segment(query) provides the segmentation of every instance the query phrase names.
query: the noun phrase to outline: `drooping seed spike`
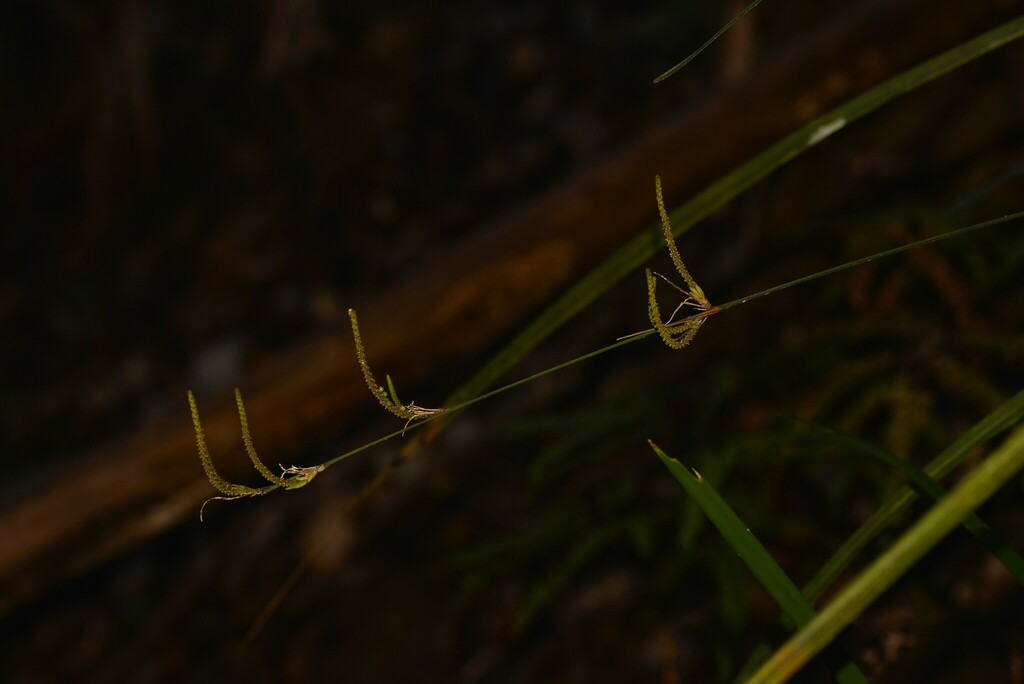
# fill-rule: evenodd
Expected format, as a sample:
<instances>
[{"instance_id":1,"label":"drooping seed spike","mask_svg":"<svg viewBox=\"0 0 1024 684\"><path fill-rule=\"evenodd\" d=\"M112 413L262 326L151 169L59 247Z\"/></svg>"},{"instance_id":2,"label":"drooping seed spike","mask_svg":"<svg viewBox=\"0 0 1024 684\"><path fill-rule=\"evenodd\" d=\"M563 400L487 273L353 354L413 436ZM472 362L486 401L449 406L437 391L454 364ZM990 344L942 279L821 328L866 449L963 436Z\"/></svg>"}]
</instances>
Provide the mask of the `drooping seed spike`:
<instances>
[{"instance_id":1,"label":"drooping seed spike","mask_svg":"<svg viewBox=\"0 0 1024 684\"><path fill-rule=\"evenodd\" d=\"M669 216L665 207L660 176L656 174L656 197L665 240L672 262L688 287L690 296L705 310L712 307L702 289L694 280L683 262L674 238Z\"/></svg>"},{"instance_id":2,"label":"drooping seed spike","mask_svg":"<svg viewBox=\"0 0 1024 684\"><path fill-rule=\"evenodd\" d=\"M403 406L392 401L382 386L377 383L370 369L360 333L356 312L351 307L348 311L350 317L357 357L365 381L370 391L382 406L387 410L398 417L408 419L413 418Z\"/></svg>"},{"instance_id":3,"label":"drooping seed spike","mask_svg":"<svg viewBox=\"0 0 1024 684\"><path fill-rule=\"evenodd\" d=\"M235 387L235 397L239 415L244 445L246 451L252 464L262 477L273 484L285 486L285 479L274 474L258 457L251 435L244 405L239 389Z\"/></svg>"},{"instance_id":4,"label":"drooping seed spike","mask_svg":"<svg viewBox=\"0 0 1024 684\"><path fill-rule=\"evenodd\" d=\"M648 315L651 323L665 344L671 347L675 346L675 340L668 326L666 326L661 317L660 310L656 297L657 280L651 270L648 267L645 271L648 293Z\"/></svg>"},{"instance_id":5,"label":"drooping seed spike","mask_svg":"<svg viewBox=\"0 0 1024 684\"><path fill-rule=\"evenodd\" d=\"M237 497L252 496L265 493L261 490L229 482L220 475L213 464L200 420L197 405L193 393L188 390L188 397L200 460L208 479L213 487L222 493L230 497Z\"/></svg>"},{"instance_id":6,"label":"drooping seed spike","mask_svg":"<svg viewBox=\"0 0 1024 684\"><path fill-rule=\"evenodd\" d=\"M700 315L684 319L677 324L669 325L662 320L656 297L656 291L657 279L649 268L645 270L648 292L648 313L650 322L665 344L673 349L681 349L688 345L694 338L705 320L705 315Z\"/></svg>"}]
</instances>

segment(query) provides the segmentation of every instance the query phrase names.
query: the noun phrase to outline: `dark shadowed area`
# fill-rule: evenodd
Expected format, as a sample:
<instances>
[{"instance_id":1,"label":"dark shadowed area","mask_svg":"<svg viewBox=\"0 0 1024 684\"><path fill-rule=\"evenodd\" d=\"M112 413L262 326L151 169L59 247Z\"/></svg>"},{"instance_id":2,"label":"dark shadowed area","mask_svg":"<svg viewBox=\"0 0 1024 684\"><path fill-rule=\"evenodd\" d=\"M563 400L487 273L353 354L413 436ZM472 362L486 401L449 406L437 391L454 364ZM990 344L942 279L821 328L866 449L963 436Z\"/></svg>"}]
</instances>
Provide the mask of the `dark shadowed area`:
<instances>
[{"instance_id":1,"label":"dark shadowed area","mask_svg":"<svg viewBox=\"0 0 1024 684\"><path fill-rule=\"evenodd\" d=\"M847 432L920 466L1024 387L1024 223L1010 223L890 257L711 316L688 348L674 352L652 336L473 405L444 428L410 431L331 466L306 487L233 501L205 501L217 495L200 466L185 392L195 392L214 460L228 480L262 486L244 453L232 388L241 388L256 449L269 466L313 466L404 427L370 395L356 360L347 310L357 308L370 364L381 383L389 373L402 399L437 407L582 277L638 235L659 236L653 177L661 174L670 210L810 121L897 74L1024 13L1020 0L765 1L679 74L653 83L746 5L738 0L387 3L16 0L0 7L0 143L3 214L0 285L0 674L2 682L732 682L761 643L777 648L790 632L776 605L647 446L647 438L703 473L801 587L905 479L815 425ZM678 243L689 270L714 304L928 236L1024 209L1024 45L1013 42L917 89L829 136L696 224ZM832 665L851 657L872 682L1024 682L1024 590L969 534L955 531L800 673L795 681L833 681ZM594 289L600 295L490 386L498 386L600 348L649 325L643 270ZM978 512L995 533L1024 551L1024 481L1018 476ZM928 506L920 501L856 559L822 601L883 550ZM675 271L663 249L649 264L664 275ZM979 462L998 441L973 451L964 468ZM675 293L660 287L665 315Z\"/></svg>"}]
</instances>

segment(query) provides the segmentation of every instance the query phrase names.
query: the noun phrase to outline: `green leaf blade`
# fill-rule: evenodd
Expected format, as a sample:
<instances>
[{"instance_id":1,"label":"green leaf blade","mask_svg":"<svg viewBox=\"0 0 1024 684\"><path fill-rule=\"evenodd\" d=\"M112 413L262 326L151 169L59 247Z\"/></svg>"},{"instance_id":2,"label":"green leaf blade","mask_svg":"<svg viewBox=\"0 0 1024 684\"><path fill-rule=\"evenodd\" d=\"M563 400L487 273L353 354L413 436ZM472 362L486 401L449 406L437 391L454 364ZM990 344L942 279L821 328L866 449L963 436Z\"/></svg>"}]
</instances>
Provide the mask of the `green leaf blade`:
<instances>
[{"instance_id":1,"label":"green leaf blade","mask_svg":"<svg viewBox=\"0 0 1024 684\"><path fill-rule=\"evenodd\" d=\"M696 471L692 472L677 460L670 457L649 440L650 446L687 493L694 499L708 518L789 618L798 626L808 624L815 616L815 611L798 588L724 499ZM842 684L862 683L868 682L854 663L848 661L835 675Z\"/></svg>"}]
</instances>

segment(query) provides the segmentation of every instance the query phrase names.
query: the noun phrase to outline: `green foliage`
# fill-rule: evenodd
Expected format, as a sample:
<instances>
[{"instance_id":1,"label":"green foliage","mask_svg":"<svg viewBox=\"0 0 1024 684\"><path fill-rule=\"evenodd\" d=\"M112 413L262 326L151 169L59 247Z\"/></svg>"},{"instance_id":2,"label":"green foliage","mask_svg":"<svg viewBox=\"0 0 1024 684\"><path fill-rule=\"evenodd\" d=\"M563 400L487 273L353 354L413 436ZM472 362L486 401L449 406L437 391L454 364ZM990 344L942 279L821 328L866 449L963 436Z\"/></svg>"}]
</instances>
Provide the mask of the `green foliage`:
<instances>
[{"instance_id":1,"label":"green foliage","mask_svg":"<svg viewBox=\"0 0 1024 684\"><path fill-rule=\"evenodd\" d=\"M894 544L853 580L815 617L805 625L784 645L748 680L749 684L785 682L815 654L819 652L929 550L1024 467L1024 427L1019 427L986 460L969 473L950 494L936 504Z\"/></svg>"},{"instance_id":2,"label":"green foliage","mask_svg":"<svg viewBox=\"0 0 1024 684\"><path fill-rule=\"evenodd\" d=\"M692 472L678 461L668 456L649 439L649 445L687 493L692 497L738 555L792 622L799 627L808 623L815 617L815 612L798 588L779 566L747 526L710 484L696 470ZM854 663L848 661L836 673L836 679L843 684L868 681Z\"/></svg>"}]
</instances>

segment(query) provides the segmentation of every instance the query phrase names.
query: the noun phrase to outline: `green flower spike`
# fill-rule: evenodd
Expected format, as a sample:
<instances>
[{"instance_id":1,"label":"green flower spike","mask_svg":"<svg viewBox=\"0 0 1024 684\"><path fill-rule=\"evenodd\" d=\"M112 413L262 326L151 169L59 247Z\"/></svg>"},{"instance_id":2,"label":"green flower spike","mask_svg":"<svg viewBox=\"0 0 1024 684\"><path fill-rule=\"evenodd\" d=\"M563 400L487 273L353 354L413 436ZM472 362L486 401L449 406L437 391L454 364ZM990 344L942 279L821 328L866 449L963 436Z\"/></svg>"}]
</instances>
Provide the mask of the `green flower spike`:
<instances>
[{"instance_id":1,"label":"green flower spike","mask_svg":"<svg viewBox=\"0 0 1024 684\"><path fill-rule=\"evenodd\" d=\"M708 316L718 312L718 308L711 305L704 292L691 276L682 259L674 240L670 221L664 203L660 176L656 176L656 197L664 235L671 259L686 285L686 290L659 274L655 274L649 269L645 269L648 294L648 314L652 325L666 345L674 349L681 349L691 342ZM676 308L666 322L662 320L656 296L657 275L686 297ZM676 322L675 317L685 306L694 309L697 313Z\"/></svg>"},{"instance_id":2,"label":"green flower spike","mask_svg":"<svg viewBox=\"0 0 1024 684\"><path fill-rule=\"evenodd\" d=\"M210 483L225 496L214 497L209 500L229 500L262 495L279 487L286 489L296 489L306 485L318 474L324 470L323 465L302 468L294 466L287 468L281 466L282 476L275 476L258 457L253 443L243 402L239 391L236 387L235 393L245 449L256 470L272 484L260 488L229 482L220 475L213 464L200 420L197 406L193 393L189 390L188 397L200 460ZM202 521L202 507L199 517Z\"/></svg>"},{"instance_id":3,"label":"green flower spike","mask_svg":"<svg viewBox=\"0 0 1024 684\"><path fill-rule=\"evenodd\" d=\"M368 363L360 332L356 312L352 309L348 309L358 361L366 383L371 393L386 410L400 418L410 421L439 413L444 409L418 407L413 402L405 406L399 399L390 376L386 374L387 390L381 385L376 382Z\"/></svg>"}]
</instances>

